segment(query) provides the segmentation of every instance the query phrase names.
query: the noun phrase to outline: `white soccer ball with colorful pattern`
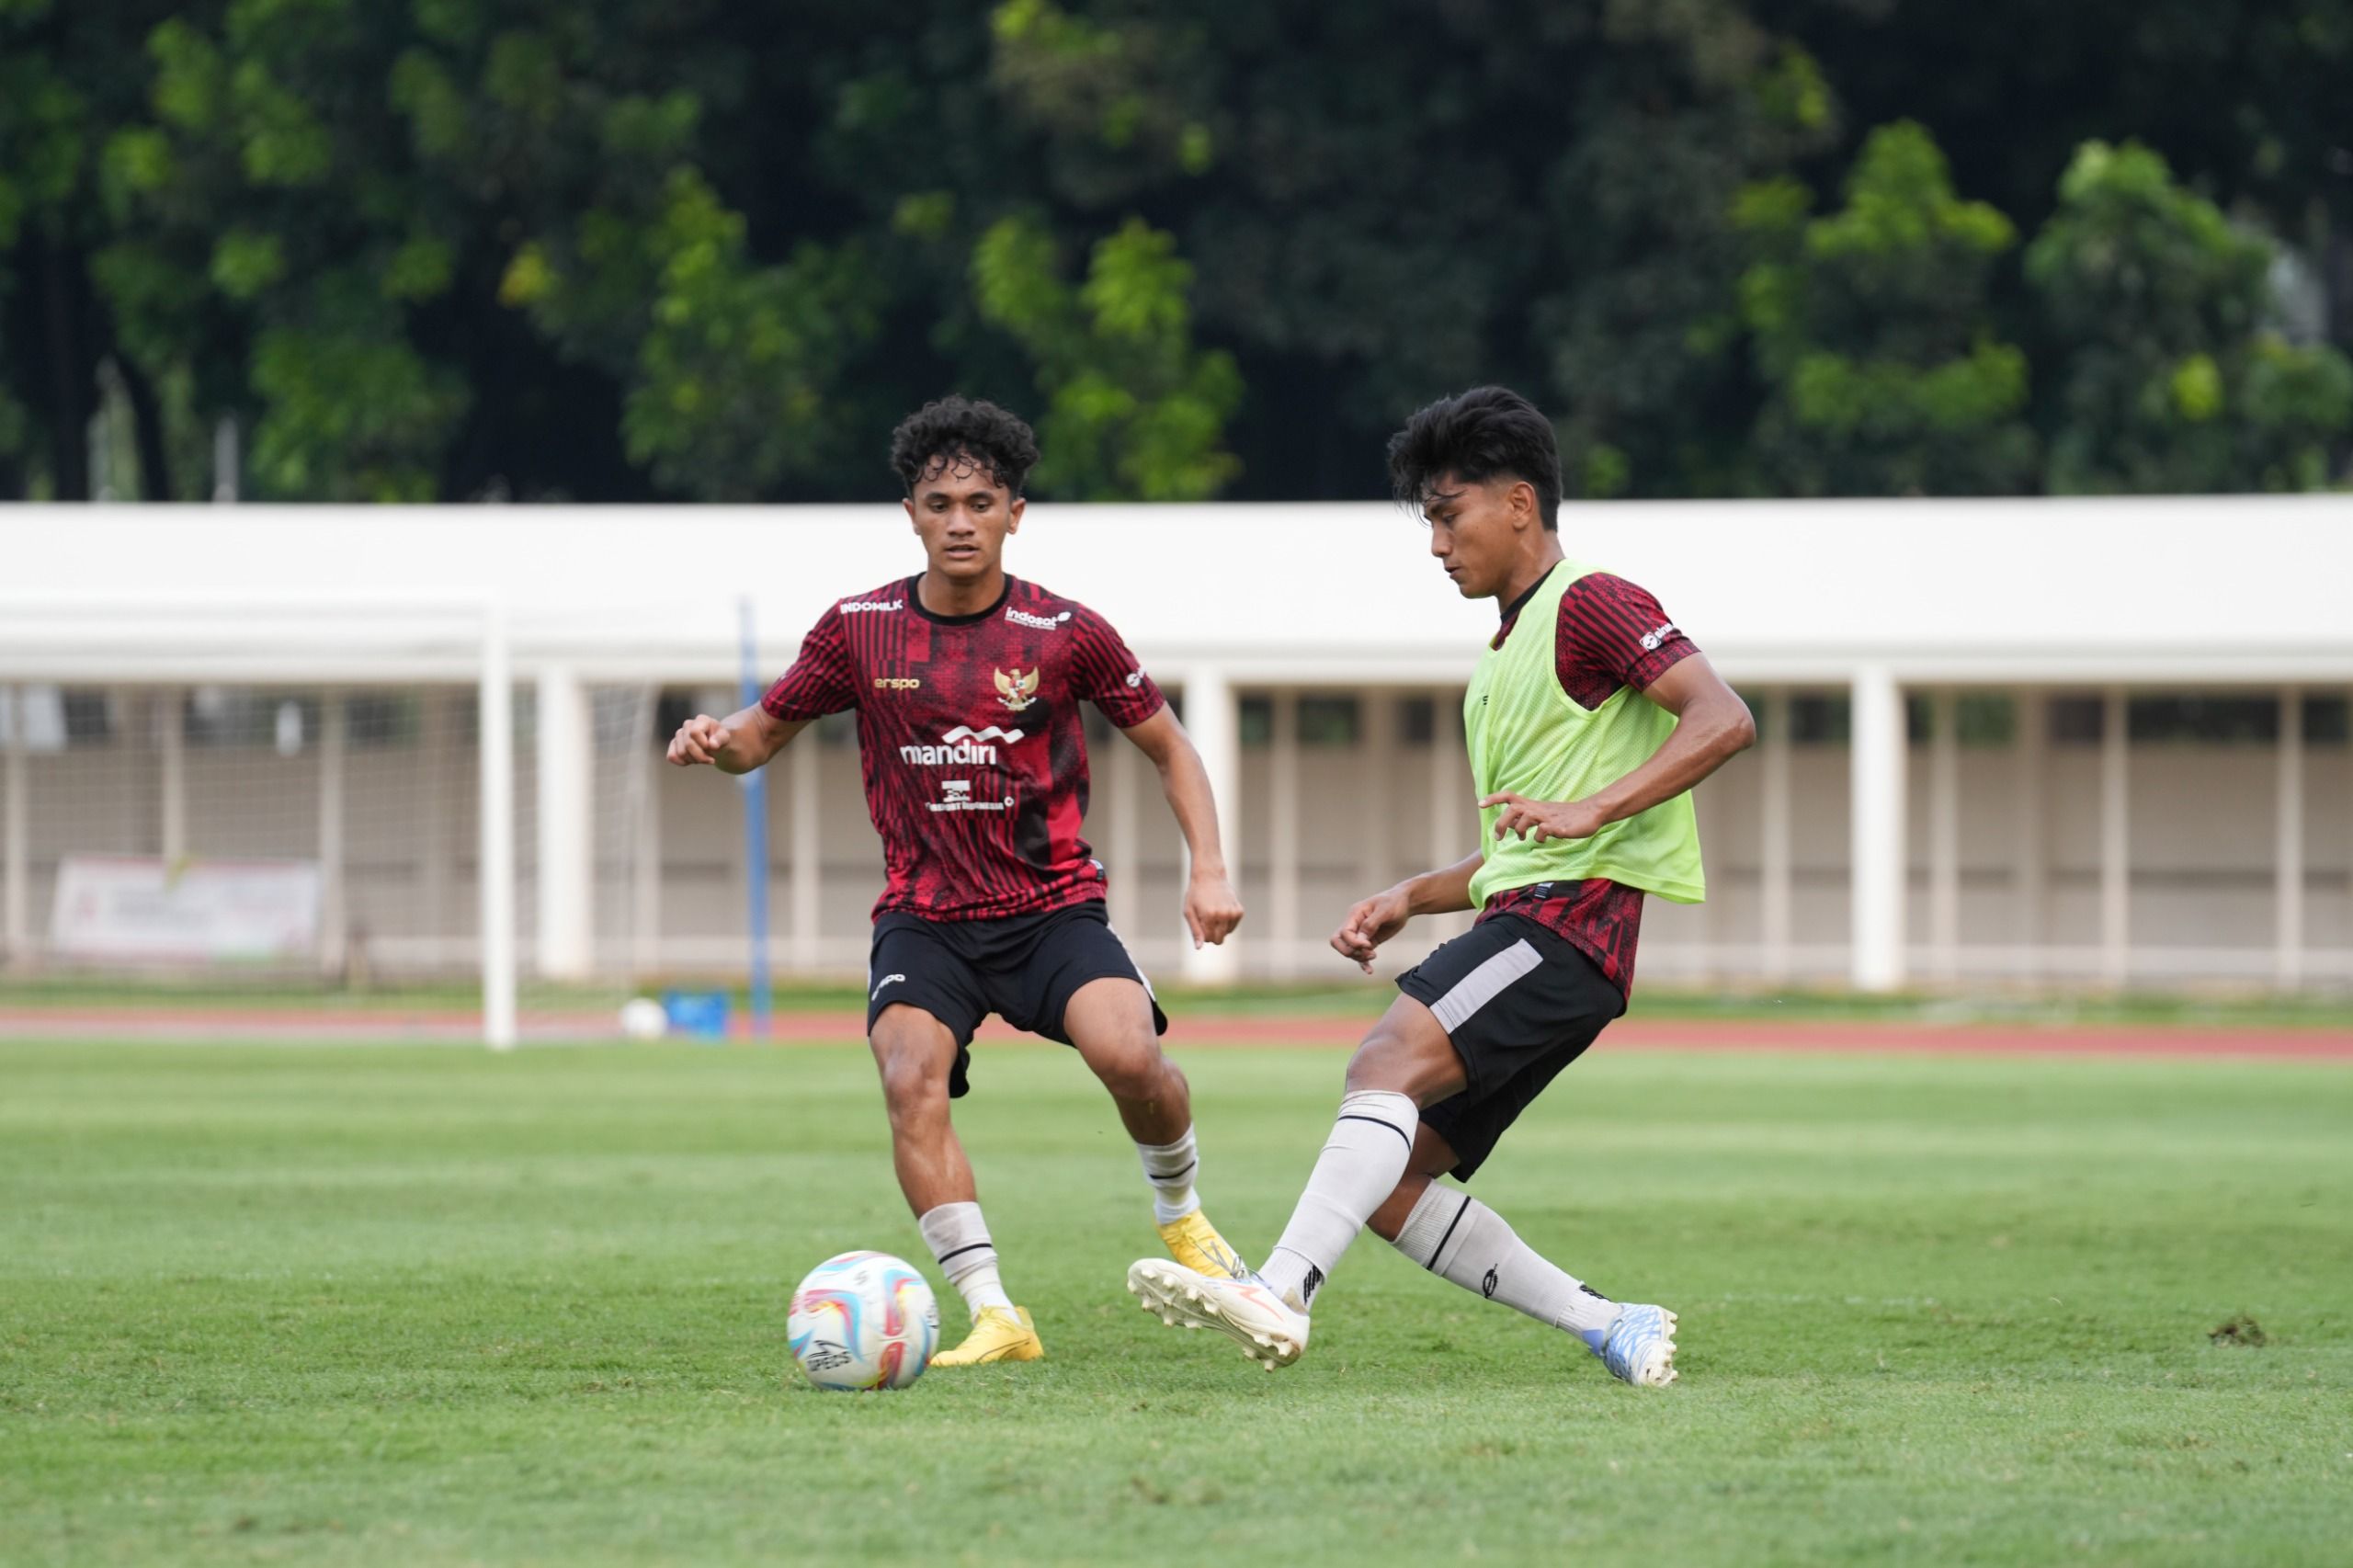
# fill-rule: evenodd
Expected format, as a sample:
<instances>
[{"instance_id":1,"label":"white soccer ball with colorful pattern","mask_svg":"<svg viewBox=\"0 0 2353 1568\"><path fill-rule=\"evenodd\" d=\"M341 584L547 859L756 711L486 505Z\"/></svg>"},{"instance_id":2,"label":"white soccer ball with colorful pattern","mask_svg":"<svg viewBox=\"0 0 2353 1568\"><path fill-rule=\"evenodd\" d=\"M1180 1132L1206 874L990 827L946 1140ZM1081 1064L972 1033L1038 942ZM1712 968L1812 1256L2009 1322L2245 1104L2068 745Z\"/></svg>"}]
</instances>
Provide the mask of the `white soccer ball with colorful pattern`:
<instances>
[{"instance_id":1,"label":"white soccer ball with colorful pattern","mask_svg":"<svg viewBox=\"0 0 2353 1568\"><path fill-rule=\"evenodd\" d=\"M830 1390L898 1389L910 1385L924 1372L938 1343L940 1318L934 1293L921 1274L900 1257L860 1250L832 1256L808 1274L791 1297L787 1337L792 1356L813 1385Z\"/></svg>"}]
</instances>

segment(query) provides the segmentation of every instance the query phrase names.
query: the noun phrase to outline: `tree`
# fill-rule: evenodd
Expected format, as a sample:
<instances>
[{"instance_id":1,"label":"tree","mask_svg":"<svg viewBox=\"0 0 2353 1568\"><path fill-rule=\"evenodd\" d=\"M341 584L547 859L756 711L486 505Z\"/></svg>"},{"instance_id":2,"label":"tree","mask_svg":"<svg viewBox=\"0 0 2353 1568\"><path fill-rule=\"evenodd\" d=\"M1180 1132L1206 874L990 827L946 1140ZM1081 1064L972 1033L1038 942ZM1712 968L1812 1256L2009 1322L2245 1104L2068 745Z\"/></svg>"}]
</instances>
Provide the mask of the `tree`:
<instances>
[{"instance_id":1,"label":"tree","mask_svg":"<svg viewBox=\"0 0 2353 1568\"><path fill-rule=\"evenodd\" d=\"M1563 258L1536 301L1532 321L1547 356L1547 386L1564 412L1563 453L1572 489L1587 496L1728 494L1757 487L1748 437L1758 397L1743 358L1737 288L1751 251L1737 222L1740 193L1755 183L1782 178L1836 143L1842 118L1838 96L1804 48L1758 24L1745 5L1608 6L1599 27L1600 62L1573 93L1579 108L1547 187Z\"/></svg>"},{"instance_id":2,"label":"tree","mask_svg":"<svg viewBox=\"0 0 2353 1568\"><path fill-rule=\"evenodd\" d=\"M2291 347L2270 323L2273 246L2258 234L2234 227L2213 205L2177 187L2163 158L2143 146L2091 142L2081 149L2060 185L2058 208L2028 254L2027 269L2063 356L2052 440L2051 485L2068 492L2197 492L2314 488L2329 482L2331 447L2353 436L2353 363L2327 346Z\"/></svg>"},{"instance_id":3,"label":"tree","mask_svg":"<svg viewBox=\"0 0 2353 1568\"><path fill-rule=\"evenodd\" d=\"M1482 381L1510 381L1547 403L1563 424L1574 487L1591 494L1674 494L1706 488L1736 465L1747 410L1731 289L1741 260L1730 212L1735 192L1835 136L1836 99L1802 51L1757 26L1735 0L1657 7L1605 0L1492 0L1439 6L1330 6L1307 0L1209 0L1187 6L1008 0L995 7L992 70L1009 119L1040 140L1037 165L1051 207L1098 222L1132 211L1168 233L1198 271L1197 314L1203 339L1233 352L1247 390L1233 436L1244 496L1377 494L1382 442L1406 413L1435 396Z\"/></svg>"},{"instance_id":4,"label":"tree","mask_svg":"<svg viewBox=\"0 0 2353 1568\"><path fill-rule=\"evenodd\" d=\"M201 368L208 402L252 422L251 491L263 497L413 500L572 490L563 479L584 472L627 494L627 465L597 460L608 444L580 439L583 425L611 425L610 401L566 378L557 358L497 298L497 280L536 199L561 202L571 191L561 174L599 150L554 51L543 34L491 28L489 9L468 0L428 0L392 8L348 0L232 0L215 17L175 17L151 34L152 117L116 137L107 158L122 233L103 267L115 306L140 337ZM469 58L479 97L467 99L434 64L437 50ZM566 437L553 484L531 460L557 445L547 426ZM591 53L612 43L581 15L573 40Z\"/></svg>"},{"instance_id":5,"label":"tree","mask_svg":"<svg viewBox=\"0 0 2353 1568\"><path fill-rule=\"evenodd\" d=\"M1075 288L1059 278L1051 240L1039 224L1010 217L991 227L975 251L972 267L981 315L1019 341L1038 367L1038 388L1050 400L1040 427L1041 457L1035 474L1041 489L1073 499L1169 501L1203 499L1214 494L1233 472L1236 460L1219 445L1223 427L1243 390L1231 356L1194 349L1190 331L1191 267L1176 256L1172 238L1134 219L1094 245L1086 282Z\"/></svg>"},{"instance_id":6,"label":"tree","mask_svg":"<svg viewBox=\"0 0 2353 1568\"><path fill-rule=\"evenodd\" d=\"M1995 263L2016 242L2010 222L1988 205L1957 198L1936 142L1918 125L1904 121L1871 132L1847 180L1845 210L1809 220L1810 193L1790 180L1759 185L1744 195L1739 219L1762 253L1741 281L1743 311L1770 395L1755 431L1758 460L1776 489L1803 494L2005 494L2031 485L2036 443L2022 416L2029 395L2027 355L1995 335L1990 301Z\"/></svg>"},{"instance_id":7,"label":"tree","mask_svg":"<svg viewBox=\"0 0 2353 1568\"><path fill-rule=\"evenodd\" d=\"M114 136L106 158L115 236L99 268L116 312L155 354L207 369L207 397L254 423L253 487L263 495L387 499L575 494L734 499L871 494L890 422L946 388L1044 387L1071 441L1135 449L1070 459L1105 494L1127 483L1201 494L1226 472L1209 459L1234 397L1230 363L1190 351L1183 262L1123 230L1106 241L1079 301L1091 325L1076 335L981 310L974 256L992 213L1028 204L1021 168L977 84L945 92L986 49L986 25L945 0L896 20L813 8L787 31L712 0L649 10L632 0L587 0L556 14L455 0L381 8L359 0L230 0L216 16L167 18L149 35L150 115Z\"/></svg>"},{"instance_id":8,"label":"tree","mask_svg":"<svg viewBox=\"0 0 2353 1568\"><path fill-rule=\"evenodd\" d=\"M2061 168L2085 136L2137 136L2169 154L2195 191L2338 279L2331 332L2353 344L2353 215L2339 84L2353 57L2353 0L2254 0L2221 14L2192 0L1889 6L1881 0L1477 0L1336 6L1314 0L911 0L887 7L687 0L123 0L106 6L0 0L0 494L86 494L94 412L136 456L143 494L198 494L213 420L233 415L251 437L250 493L285 498L842 499L877 494L889 428L911 407L952 389L1024 408L1047 434L1042 494L1282 498L1378 494L1383 438L1414 406L1478 381L1518 385L1555 414L1573 494L1594 496L2040 488L2024 413L2068 454L2067 483L2310 483L2338 450L2339 360L2238 328L2211 324L2170 343L2174 426L2116 440L2154 373L2110 352L2143 330L2132 299L2031 287L2012 265L2005 215L2040 225ZM1902 119L1931 129L1847 149L1841 126Z\"/></svg>"},{"instance_id":9,"label":"tree","mask_svg":"<svg viewBox=\"0 0 2353 1568\"><path fill-rule=\"evenodd\" d=\"M2348 138L2345 85L2353 69L2353 0L2075 0L2057 7L2036 0L1970 0L1970 4L1888 4L1883 0L1787 0L1766 7L1818 58L1862 124L1908 118L1927 125L1950 153L1959 182L2034 233L2051 216L2060 177L2086 139L2134 140L2160 153L2190 187L2298 247L2327 281L2333 341L2353 347L2353 138Z\"/></svg>"},{"instance_id":10,"label":"tree","mask_svg":"<svg viewBox=\"0 0 2353 1568\"><path fill-rule=\"evenodd\" d=\"M153 26L177 7L168 0L131 0L110 6L57 6L53 0L0 0L0 494L22 494L34 487L63 499L82 499L91 494L89 426L99 403L102 378L119 386L131 413L142 495L157 500L174 494L165 403L169 394L159 362L122 338L94 274L94 257L108 241L111 215L99 192L103 150L117 129L141 113L141 74L123 68Z\"/></svg>"},{"instance_id":11,"label":"tree","mask_svg":"<svg viewBox=\"0 0 2353 1568\"><path fill-rule=\"evenodd\" d=\"M609 371L623 386L622 432L629 458L673 491L709 500L756 500L788 479L838 457L844 431L835 411L838 389L855 349L871 337L880 300L854 244L834 249L804 243L783 263L762 266L749 258L745 219L724 206L697 172L681 166L670 177L659 213L649 222L594 210L574 228L566 261L551 260L551 244L527 244L509 267L500 291L504 301L526 309L552 341Z\"/></svg>"}]
</instances>

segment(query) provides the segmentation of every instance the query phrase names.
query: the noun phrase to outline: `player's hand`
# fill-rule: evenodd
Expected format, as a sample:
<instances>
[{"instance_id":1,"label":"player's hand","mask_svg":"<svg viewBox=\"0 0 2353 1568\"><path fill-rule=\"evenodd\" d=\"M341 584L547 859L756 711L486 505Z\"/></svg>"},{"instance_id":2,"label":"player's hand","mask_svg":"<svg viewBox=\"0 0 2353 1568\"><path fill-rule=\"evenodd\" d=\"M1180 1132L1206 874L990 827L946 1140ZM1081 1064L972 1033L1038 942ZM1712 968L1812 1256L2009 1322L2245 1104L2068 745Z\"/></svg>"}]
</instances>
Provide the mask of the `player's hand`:
<instances>
[{"instance_id":1,"label":"player's hand","mask_svg":"<svg viewBox=\"0 0 2353 1568\"><path fill-rule=\"evenodd\" d=\"M1245 911L1225 872L1197 870L1191 875L1184 904L1184 916L1197 950L1205 944L1219 945L1240 925Z\"/></svg>"},{"instance_id":2,"label":"player's hand","mask_svg":"<svg viewBox=\"0 0 2353 1568\"><path fill-rule=\"evenodd\" d=\"M1532 801L1509 791L1488 795L1479 802L1481 810L1498 805L1505 807L1495 826L1494 835L1498 840L1510 834L1540 843L1552 839L1588 839L1605 825L1600 811L1586 801L1552 802Z\"/></svg>"},{"instance_id":3,"label":"player's hand","mask_svg":"<svg viewBox=\"0 0 2353 1568\"><path fill-rule=\"evenodd\" d=\"M733 733L719 721L707 715L697 715L681 725L671 742L666 754L667 762L679 767L712 765L733 738Z\"/></svg>"},{"instance_id":4,"label":"player's hand","mask_svg":"<svg viewBox=\"0 0 2353 1568\"><path fill-rule=\"evenodd\" d=\"M1365 899L1349 909L1329 943L1339 954L1357 962L1368 975L1373 972L1372 961L1379 946L1399 934L1412 915L1408 898L1402 884Z\"/></svg>"}]
</instances>

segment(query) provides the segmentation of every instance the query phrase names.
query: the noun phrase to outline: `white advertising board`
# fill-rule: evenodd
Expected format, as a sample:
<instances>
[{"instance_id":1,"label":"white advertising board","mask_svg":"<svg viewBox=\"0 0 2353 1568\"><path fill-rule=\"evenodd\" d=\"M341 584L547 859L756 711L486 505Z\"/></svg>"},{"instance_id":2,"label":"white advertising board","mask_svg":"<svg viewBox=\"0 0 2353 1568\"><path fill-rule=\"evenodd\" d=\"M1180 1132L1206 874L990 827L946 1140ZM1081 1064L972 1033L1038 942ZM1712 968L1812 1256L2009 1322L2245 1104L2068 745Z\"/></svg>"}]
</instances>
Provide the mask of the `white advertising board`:
<instances>
[{"instance_id":1,"label":"white advertising board","mask_svg":"<svg viewBox=\"0 0 2353 1568\"><path fill-rule=\"evenodd\" d=\"M51 949L59 957L132 962L252 961L308 956L317 951L322 899L322 876L315 861L188 860L176 863L153 857L69 856L62 859L52 911Z\"/></svg>"}]
</instances>

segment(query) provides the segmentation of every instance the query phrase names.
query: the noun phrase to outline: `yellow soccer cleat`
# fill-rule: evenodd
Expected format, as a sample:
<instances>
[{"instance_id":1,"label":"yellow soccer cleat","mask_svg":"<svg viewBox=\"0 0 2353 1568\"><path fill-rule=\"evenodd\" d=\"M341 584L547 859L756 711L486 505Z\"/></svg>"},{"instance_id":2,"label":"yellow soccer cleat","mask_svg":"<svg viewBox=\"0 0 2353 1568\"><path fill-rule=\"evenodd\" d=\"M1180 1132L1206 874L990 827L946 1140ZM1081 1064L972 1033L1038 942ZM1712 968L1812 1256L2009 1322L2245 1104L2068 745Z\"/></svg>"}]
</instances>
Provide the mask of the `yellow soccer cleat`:
<instances>
[{"instance_id":1,"label":"yellow soccer cleat","mask_svg":"<svg viewBox=\"0 0 2353 1568\"><path fill-rule=\"evenodd\" d=\"M1176 1221L1158 1226L1158 1232L1170 1255L1179 1265L1199 1274L1219 1278L1244 1278L1249 1271L1242 1259L1199 1209Z\"/></svg>"},{"instance_id":2,"label":"yellow soccer cleat","mask_svg":"<svg viewBox=\"0 0 2353 1568\"><path fill-rule=\"evenodd\" d=\"M948 1368L1003 1362L1040 1361L1043 1358L1043 1346L1028 1310L988 1307L979 1312L966 1338L955 1348L934 1355L928 1365L934 1368Z\"/></svg>"}]
</instances>

